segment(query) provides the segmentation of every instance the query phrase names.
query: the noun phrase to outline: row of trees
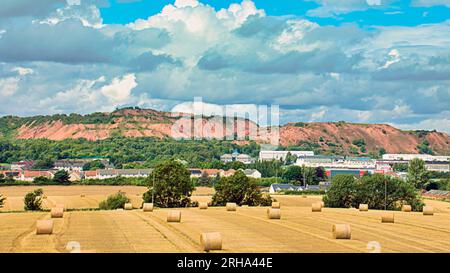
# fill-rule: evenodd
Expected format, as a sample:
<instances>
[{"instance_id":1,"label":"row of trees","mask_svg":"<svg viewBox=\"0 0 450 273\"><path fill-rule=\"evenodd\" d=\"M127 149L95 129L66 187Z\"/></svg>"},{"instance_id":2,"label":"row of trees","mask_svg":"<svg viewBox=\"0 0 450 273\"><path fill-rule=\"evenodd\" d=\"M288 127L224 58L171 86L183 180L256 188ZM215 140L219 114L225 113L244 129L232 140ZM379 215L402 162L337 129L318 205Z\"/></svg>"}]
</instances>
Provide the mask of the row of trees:
<instances>
[{"instance_id":1,"label":"row of trees","mask_svg":"<svg viewBox=\"0 0 450 273\"><path fill-rule=\"evenodd\" d=\"M190 198L195 188L188 171L185 166L175 161L167 161L156 166L154 173L148 178L149 190L143 196L145 202L153 202L156 206L164 208L177 207L185 207L195 205ZM239 205L248 205L252 206L265 205L270 205L272 201L270 197L264 197L258 189L258 185L253 180L249 178L242 172L238 171L234 176L220 178L215 186L215 194L212 199L212 206L224 205L228 202L233 202Z\"/></svg>"},{"instance_id":2,"label":"row of trees","mask_svg":"<svg viewBox=\"0 0 450 273\"><path fill-rule=\"evenodd\" d=\"M332 178L332 186L327 192L323 199L326 206L343 208L358 207L359 204L368 204L370 208L377 209L381 209L396 210L400 209L403 204L408 204L412 206L413 210L418 211L422 209L423 204L419 195L415 187L407 181L379 174L369 175L357 178L351 175L338 175Z\"/></svg>"}]
</instances>

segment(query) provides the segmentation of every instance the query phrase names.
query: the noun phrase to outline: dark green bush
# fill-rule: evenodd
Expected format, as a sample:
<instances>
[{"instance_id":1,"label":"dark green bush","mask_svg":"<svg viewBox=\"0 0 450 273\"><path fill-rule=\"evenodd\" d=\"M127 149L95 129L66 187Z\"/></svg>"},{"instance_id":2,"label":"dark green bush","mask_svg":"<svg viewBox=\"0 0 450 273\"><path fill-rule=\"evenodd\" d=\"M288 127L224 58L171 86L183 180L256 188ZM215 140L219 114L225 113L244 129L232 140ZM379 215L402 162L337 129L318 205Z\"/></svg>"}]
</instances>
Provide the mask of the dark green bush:
<instances>
[{"instance_id":1,"label":"dark green bush","mask_svg":"<svg viewBox=\"0 0 450 273\"><path fill-rule=\"evenodd\" d=\"M108 196L108 198L100 203L99 205L99 209L104 210L113 210L121 208L124 208L125 204L129 202L130 201L128 197L122 192L118 192L118 193Z\"/></svg>"},{"instance_id":2,"label":"dark green bush","mask_svg":"<svg viewBox=\"0 0 450 273\"><path fill-rule=\"evenodd\" d=\"M33 211L42 210L42 206L41 208L43 197L43 190L41 189L36 189L35 191L27 193L24 199L24 209L28 211Z\"/></svg>"}]
</instances>

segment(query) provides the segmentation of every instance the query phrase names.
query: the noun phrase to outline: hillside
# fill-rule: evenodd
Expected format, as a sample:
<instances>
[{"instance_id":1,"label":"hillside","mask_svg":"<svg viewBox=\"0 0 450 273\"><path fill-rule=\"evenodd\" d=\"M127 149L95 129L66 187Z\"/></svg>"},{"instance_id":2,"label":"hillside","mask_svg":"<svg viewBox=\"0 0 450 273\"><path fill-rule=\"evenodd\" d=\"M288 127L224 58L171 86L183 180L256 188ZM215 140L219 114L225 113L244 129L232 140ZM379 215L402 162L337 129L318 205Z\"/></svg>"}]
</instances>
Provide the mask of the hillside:
<instances>
[{"instance_id":1,"label":"hillside","mask_svg":"<svg viewBox=\"0 0 450 273\"><path fill-rule=\"evenodd\" d=\"M92 141L105 139L115 136L168 138L166 137L185 138L193 136L197 138L220 138L237 134L248 136L258 125L250 121L242 119L237 119L237 125L229 124L223 125L222 117L205 117L194 121L189 114L174 114L166 112L161 112L149 109L126 108L109 113L96 113L83 116L78 114L28 117L24 118L7 116L0 118L0 136L11 139L46 139L58 141L66 139L86 139ZM402 131L391 126L383 124L355 124L342 122L332 123L307 123L299 122L286 124L280 128L280 144L286 147L302 149L311 149L323 154L350 154L354 155L377 154L381 152L396 153L420 153L432 151L437 154L450 154L450 138L448 134L432 131ZM264 143L268 139L273 139L273 135L269 133L256 137L257 142ZM178 129L175 132L171 131L174 127ZM179 117L188 117L183 120Z\"/></svg>"}]
</instances>

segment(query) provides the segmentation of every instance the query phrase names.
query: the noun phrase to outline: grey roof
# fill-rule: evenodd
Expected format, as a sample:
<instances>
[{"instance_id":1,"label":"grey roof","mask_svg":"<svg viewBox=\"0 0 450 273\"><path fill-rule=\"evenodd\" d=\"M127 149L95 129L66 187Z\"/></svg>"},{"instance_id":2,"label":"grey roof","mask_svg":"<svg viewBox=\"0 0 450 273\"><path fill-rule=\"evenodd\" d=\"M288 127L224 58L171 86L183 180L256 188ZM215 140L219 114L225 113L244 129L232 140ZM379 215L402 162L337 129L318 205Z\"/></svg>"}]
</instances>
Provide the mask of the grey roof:
<instances>
[{"instance_id":1,"label":"grey roof","mask_svg":"<svg viewBox=\"0 0 450 273\"><path fill-rule=\"evenodd\" d=\"M286 190L293 190L300 191L304 189L300 186L296 186L291 184L272 184L271 186L275 191Z\"/></svg>"},{"instance_id":2,"label":"grey roof","mask_svg":"<svg viewBox=\"0 0 450 273\"><path fill-rule=\"evenodd\" d=\"M109 176L128 175L149 175L151 174L153 169L112 169L110 170L98 170L98 174L101 176Z\"/></svg>"}]
</instances>

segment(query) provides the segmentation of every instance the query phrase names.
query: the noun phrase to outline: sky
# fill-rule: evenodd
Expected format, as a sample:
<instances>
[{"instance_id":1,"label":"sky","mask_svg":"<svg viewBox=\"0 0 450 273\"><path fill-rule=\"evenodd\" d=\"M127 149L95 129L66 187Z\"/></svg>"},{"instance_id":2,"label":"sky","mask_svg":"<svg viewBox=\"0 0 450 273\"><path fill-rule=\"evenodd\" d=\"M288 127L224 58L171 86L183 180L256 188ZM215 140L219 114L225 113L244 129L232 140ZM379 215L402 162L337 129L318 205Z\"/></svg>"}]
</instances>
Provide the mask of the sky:
<instances>
[{"instance_id":1,"label":"sky","mask_svg":"<svg viewBox=\"0 0 450 273\"><path fill-rule=\"evenodd\" d=\"M436 130L450 133L450 0L244 0L171 0L3 0L0 12L0 114L25 116L75 112L84 114L101 111L112 111L118 107L135 106L160 110L193 111L194 98L201 97L206 112L214 113L224 104L238 109L250 109L256 105L279 105L281 122L313 122L342 121L364 123L387 123L402 129L417 129Z\"/></svg>"}]
</instances>

